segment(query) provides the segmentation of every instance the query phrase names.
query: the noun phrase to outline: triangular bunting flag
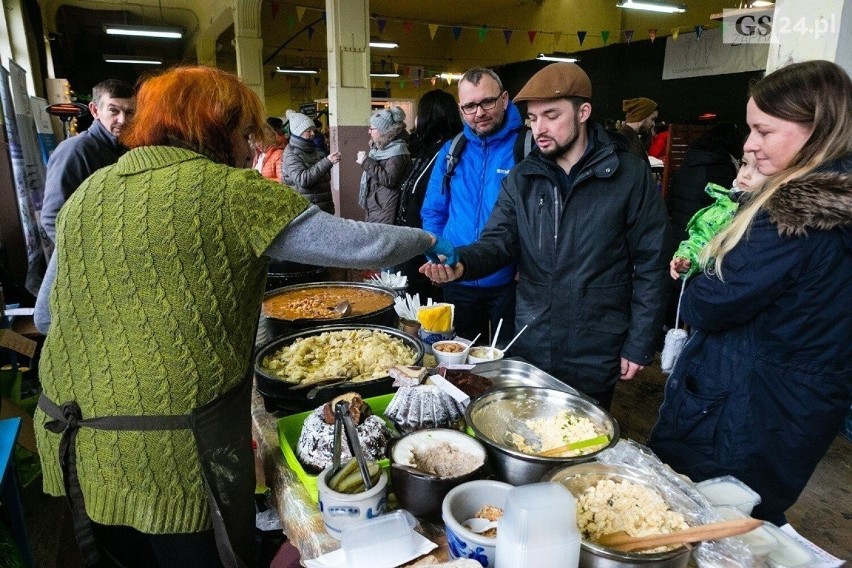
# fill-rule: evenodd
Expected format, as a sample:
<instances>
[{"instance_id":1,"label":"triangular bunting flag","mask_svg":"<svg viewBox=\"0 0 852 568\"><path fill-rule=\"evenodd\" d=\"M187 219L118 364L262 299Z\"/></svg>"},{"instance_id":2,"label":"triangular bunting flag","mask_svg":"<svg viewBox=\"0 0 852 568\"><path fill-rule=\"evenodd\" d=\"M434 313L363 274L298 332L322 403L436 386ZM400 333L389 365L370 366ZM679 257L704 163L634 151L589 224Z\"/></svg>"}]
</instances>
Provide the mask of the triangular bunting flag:
<instances>
[{"instance_id":1,"label":"triangular bunting flag","mask_svg":"<svg viewBox=\"0 0 852 568\"><path fill-rule=\"evenodd\" d=\"M578 31L577 34L580 46L582 46L585 38L587 34L587 31Z\"/></svg>"},{"instance_id":2,"label":"triangular bunting flag","mask_svg":"<svg viewBox=\"0 0 852 568\"><path fill-rule=\"evenodd\" d=\"M695 31L697 41L698 39L699 41L703 32L703 26L701 25L696 25L694 29Z\"/></svg>"},{"instance_id":3,"label":"triangular bunting flag","mask_svg":"<svg viewBox=\"0 0 852 568\"><path fill-rule=\"evenodd\" d=\"M452 32L455 40L458 40L460 36L461 31L461 27L452 27Z\"/></svg>"},{"instance_id":4,"label":"triangular bunting flag","mask_svg":"<svg viewBox=\"0 0 852 568\"><path fill-rule=\"evenodd\" d=\"M679 34L679 29L676 28L672 30L672 40L676 42L678 38Z\"/></svg>"},{"instance_id":5,"label":"triangular bunting flag","mask_svg":"<svg viewBox=\"0 0 852 568\"><path fill-rule=\"evenodd\" d=\"M315 30L313 26L309 26L307 31L309 40L311 40Z\"/></svg>"},{"instance_id":6,"label":"triangular bunting flag","mask_svg":"<svg viewBox=\"0 0 852 568\"><path fill-rule=\"evenodd\" d=\"M430 83L431 81L431 86L435 87L434 86L436 85L437 77L432 77Z\"/></svg>"},{"instance_id":7,"label":"triangular bunting flag","mask_svg":"<svg viewBox=\"0 0 852 568\"><path fill-rule=\"evenodd\" d=\"M273 19L275 18L280 10L280 3L277 1L273 0L270 4L270 11Z\"/></svg>"},{"instance_id":8,"label":"triangular bunting flag","mask_svg":"<svg viewBox=\"0 0 852 568\"><path fill-rule=\"evenodd\" d=\"M608 30L604 30L602 31L601 32L601 36L603 44L606 45L608 41L610 35L610 31Z\"/></svg>"},{"instance_id":9,"label":"triangular bunting flag","mask_svg":"<svg viewBox=\"0 0 852 568\"><path fill-rule=\"evenodd\" d=\"M296 18L294 16L290 15L288 17L288 26L291 31L296 22Z\"/></svg>"},{"instance_id":10,"label":"triangular bunting flag","mask_svg":"<svg viewBox=\"0 0 852 568\"><path fill-rule=\"evenodd\" d=\"M478 32L478 37L480 42L484 41L488 31L487 26L483 25L479 27Z\"/></svg>"},{"instance_id":11,"label":"triangular bunting flag","mask_svg":"<svg viewBox=\"0 0 852 568\"><path fill-rule=\"evenodd\" d=\"M314 80L315 85L318 86L320 84L321 78L319 77L315 77Z\"/></svg>"},{"instance_id":12,"label":"triangular bunting flag","mask_svg":"<svg viewBox=\"0 0 852 568\"><path fill-rule=\"evenodd\" d=\"M656 27L648 30L648 34L651 42L652 44L654 42L657 36L657 31Z\"/></svg>"},{"instance_id":13,"label":"triangular bunting flag","mask_svg":"<svg viewBox=\"0 0 852 568\"><path fill-rule=\"evenodd\" d=\"M405 82L404 80L400 80L399 85L400 89L404 88L405 86ZM415 86L418 87L420 86L420 80L418 79L419 80L415 80Z\"/></svg>"},{"instance_id":14,"label":"triangular bunting flag","mask_svg":"<svg viewBox=\"0 0 852 568\"><path fill-rule=\"evenodd\" d=\"M513 30L508 29L504 29L503 32L505 43L508 45L510 41L513 34Z\"/></svg>"},{"instance_id":15,"label":"triangular bunting flag","mask_svg":"<svg viewBox=\"0 0 852 568\"><path fill-rule=\"evenodd\" d=\"M385 89L389 90L391 85L391 83L388 79L388 81L385 81L384 86L385 84Z\"/></svg>"},{"instance_id":16,"label":"triangular bunting flag","mask_svg":"<svg viewBox=\"0 0 852 568\"><path fill-rule=\"evenodd\" d=\"M537 30L529 30L528 33L529 42L532 44L534 41L537 34Z\"/></svg>"},{"instance_id":17,"label":"triangular bunting flag","mask_svg":"<svg viewBox=\"0 0 852 568\"><path fill-rule=\"evenodd\" d=\"M380 33L382 33L386 25L387 21L386 19L382 18L378 18L376 21Z\"/></svg>"},{"instance_id":18,"label":"triangular bunting flag","mask_svg":"<svg viewBox=\"0 0 852 568\"><path fill-rule=\"evenodd\" d=\"M631 43L634 34L634 30L624 30L624 35L625 39L628 44Z\"/></svg>"},{"instance_id":19,"label":"triangular bunting flag","mask_svg":"<svg viewBox=\"0 0 852 568\"><path fill-rule=\"evenodd\" d=\"M303 18L306 10L306 8L302 6L296 6L296 10L297 18L298 21L302 21Z\"/></svg>"},{"instance_id":20,"label":"triangular bunting flag","mask_svg":"<svg viewBox=\"0 0 852 568\"><path fill-rule=\"evenodd\" d=\"M381 59L380 62L382 72L386 71L385 70L386 64L387 63L385 59Z\"/></svg>"},{"instance_id":21,"label":"triangular bunting flag","mask_svg":"<svg viewBox=\"0 0 852 568\"><path fill-rule=\"evenodd\" d=\"M408 34L410 34L413 28L413 23L409 21L405 21L404 23L403 21L403 27L404 31Z\"/></svg>"},{"instance_id":22,"label":"triangular bunting flag","mask_svg":"<svg viewBox=\"0 0 852 568\"><path fill-rule=\"evenodd\" d=\"M434 39L439 26L436 24L429 24L429 29L432 41Z\"/></svg>"},{"instance_id":23,"label":"triangular bunting flag","mask_svg":"<svg viewBox=\"0 0 852 568\"><path fill-rule=\"evenodd\" d=\"M399 64L397 63L393 63L393 68L395 73L399 73Z\"/></svg>"}]
</instances>

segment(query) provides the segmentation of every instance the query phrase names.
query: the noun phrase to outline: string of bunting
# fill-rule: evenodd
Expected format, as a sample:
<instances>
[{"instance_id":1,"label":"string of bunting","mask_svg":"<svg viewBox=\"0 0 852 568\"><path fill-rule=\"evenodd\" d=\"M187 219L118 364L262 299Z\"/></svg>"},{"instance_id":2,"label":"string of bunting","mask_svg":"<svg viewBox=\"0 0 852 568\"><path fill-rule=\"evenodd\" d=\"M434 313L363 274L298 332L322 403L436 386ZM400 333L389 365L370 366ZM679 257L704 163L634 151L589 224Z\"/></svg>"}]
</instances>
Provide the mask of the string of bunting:
<instances>
[{"instance_id":1,"label":"string of bunting","mask_svg":"<svg viewBox=\"0 0 852 568\"><path fill-rule=\"evenodd\" d=\"M384 32L389 21L401 23L403 29L406 34L411 34L415 24L422 24L427 26L431 39L434 40L440 28L449 28L455 40L459 40L463 30L476 30L478 41L483 42L491 30L501 32L507 46L516 32L521 33L525 32L530 45L540 34L551 35L554 42L557 46L564 36L575 36L581 47L589 34L589 30L579 30L575 32L517 29L500 27L492 28L485 24L478 25L462 24L450 24L418 21L411 19L406 20L377 15L370 16L376 23L380 33ZM288 16L288 25L292 28L298 22L302 20L307 10L325 12L324 9L296 5L296 17ZM612 34L612 30L601 30L596 34L592 33L590 37L600 37L603 45L607 45ZM622 35L626 43L631 43L635 34L635 30L618 30L617 35ZM653 44L658 35L658 28L648 28L648 37ZM688 31L694 32L699 40L705 26L697 25ZM684 28L671 28L671 35L675 41ZM274 18L280 8L279 2L273 0L271 4ZM312 29L308 28L309 39L313 34Z\"/></svg>"}]
</instances>

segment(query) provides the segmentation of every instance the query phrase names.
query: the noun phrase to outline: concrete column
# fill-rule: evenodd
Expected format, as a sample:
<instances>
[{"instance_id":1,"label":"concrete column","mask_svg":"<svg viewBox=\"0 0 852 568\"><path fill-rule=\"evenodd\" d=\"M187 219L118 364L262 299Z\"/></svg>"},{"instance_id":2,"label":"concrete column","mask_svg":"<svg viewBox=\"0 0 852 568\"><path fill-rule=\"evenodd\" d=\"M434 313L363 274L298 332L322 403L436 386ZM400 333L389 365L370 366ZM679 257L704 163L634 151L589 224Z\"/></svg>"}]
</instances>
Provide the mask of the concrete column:
<instances>
[{"instance_id":1,"label":"concrete column","mask_svg":"<svg viewBox=\"0 0 852 568\"><path fill-rule=\"evenodd\" d=\"M362 169L355 162L357 151L369 149L367 128L371 97L369 35L369 6L367 0L326 0L327 47L328 51L328 84L330 143L332 151L341 151L343 159L332 171L332 190L337 214L342 217L354 219L364 219L364 211L356 204Z\"/></svg>"},{"instance_id":2,"label":"concrete column","mask_svg":"<svg viewBox=\"0 0 852 568\"><path fill-rule=\"evenodd\" d=\"M237 61L237 75L260 97L261 101L265 106L264 82L262 61L263 61L261 30L260 21L262 0L235 0L234 7L234 25Z\"/></svg>"},{"instance_id":3,"label":"concrete column","mask_svg":"<svg viewBox=\"0 0 852 568\"><path fill-rule=\"evenodd\" d=\"M767 74L788 63L808 60L823 59L835 62L852 75L852 0L811 0L804 2L797 0L776 0L773 17L771 40L767 64Z\"/></svg>"},{"instance_id":4,"label":"concrete column","mask_svg":"<svg viewBox=\"0 0 852 568\"><path fill-rule=\"evenodd\" d=\"M8 67L8 58L12 59L26 71L27 90L29 94L43 95L42 71L38 62L37 51L29 42L36 39L29 35L23 12L22 2L18 0L2 0L4 23L5 29L0 30L3 36L0 40L0 56L2 56L2 65ZM43 31L40 29L31 31L33 35L37 34L40 42ZM38 83L39 89L35 88Z\"/></svg>"}]
</instances>

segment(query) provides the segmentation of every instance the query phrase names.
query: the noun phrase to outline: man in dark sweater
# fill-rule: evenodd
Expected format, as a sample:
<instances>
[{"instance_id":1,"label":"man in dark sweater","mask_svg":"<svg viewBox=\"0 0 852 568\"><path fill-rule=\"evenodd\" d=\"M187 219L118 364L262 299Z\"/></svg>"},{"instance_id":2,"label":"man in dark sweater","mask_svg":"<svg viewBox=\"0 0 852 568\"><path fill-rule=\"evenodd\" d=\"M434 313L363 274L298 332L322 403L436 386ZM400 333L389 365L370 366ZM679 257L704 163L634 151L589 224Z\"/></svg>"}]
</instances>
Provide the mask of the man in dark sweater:
<instances>
[{"instance_id":1,"label":"man in dark sweater","mask_svg":"<svg viewBox=\"0 0 852 568\"><path fill-rule=\"evenodd\" d=\"M41 223L48 237L55 242L55 229L56 217L64 204L82 182L97 169L113 164L127 150L118 143L118 137L135 110L134 88L122 80L108 79L99 83L93 88L92 99L88 106L94 120L89 129L78 135L64 140L53 152L47 164L44 200L41 215Z\"/></svg>"}]
</instances>

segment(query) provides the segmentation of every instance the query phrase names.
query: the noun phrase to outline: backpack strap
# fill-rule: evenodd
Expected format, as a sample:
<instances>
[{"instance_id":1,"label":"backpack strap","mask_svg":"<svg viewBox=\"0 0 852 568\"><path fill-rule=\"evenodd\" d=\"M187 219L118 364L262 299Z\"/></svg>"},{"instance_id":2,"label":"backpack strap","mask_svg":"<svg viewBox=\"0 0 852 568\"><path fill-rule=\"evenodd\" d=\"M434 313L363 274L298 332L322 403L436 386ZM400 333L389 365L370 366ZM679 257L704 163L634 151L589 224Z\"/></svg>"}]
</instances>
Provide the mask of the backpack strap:
<instances>
[{"instance_id":1,"label":"backpack strap","mask_svg":"<svg viewBox=\"0 0 852 568\"><path fill-rule=\"evenodd\" d=\"M455 167L458 162L467 142L464 132L459 132L453 139L448 150L446 157L446 171L443 178L442 189L442 194L449 192L451 178L454 172Z\"/></svg>"},{"instance_id":2,"label":"backpack strap","mask_svg":"<svg viewBox=\"0 0 852 568\"><path fill-rule=\"evenodd\" d=\"M535 145L531 129L527 127L522 127L515 140L513 151L514 158L516 164L523 160L531 152Z\"/></svg>"}]
</instances>

